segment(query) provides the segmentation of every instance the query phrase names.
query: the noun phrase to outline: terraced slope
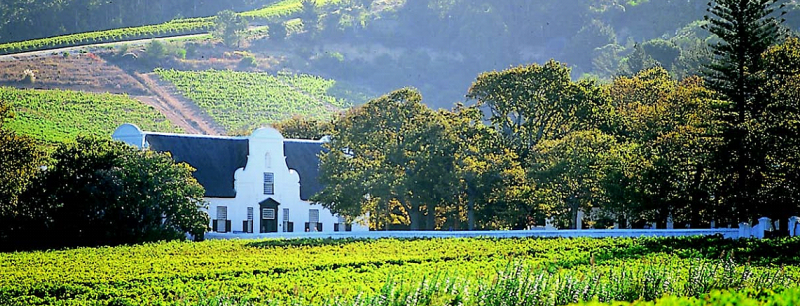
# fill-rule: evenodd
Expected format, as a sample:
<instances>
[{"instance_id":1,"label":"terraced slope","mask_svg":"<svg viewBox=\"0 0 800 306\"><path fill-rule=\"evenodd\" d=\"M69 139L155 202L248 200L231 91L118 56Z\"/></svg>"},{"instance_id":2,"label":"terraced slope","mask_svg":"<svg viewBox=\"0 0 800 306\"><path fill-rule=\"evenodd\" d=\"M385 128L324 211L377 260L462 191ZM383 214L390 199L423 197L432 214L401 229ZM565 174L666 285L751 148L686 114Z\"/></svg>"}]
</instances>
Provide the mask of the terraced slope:
<instances>
[{"instance_id":1,"label":"terraced slope","mask_svg":"<svg viewBox=\"0 0 800 306\"><path fill-rule=\"evenodd\" d=\"M154 72L163 79L172 83L182 95L192 100L218 123L229 131L240 131L286 119L296 115L300 115L317 118L327 118L343 109L355 104L363 103L366 99L364 95L352 94L352 91L342 90L335 81L308 75L278 74L208 70L204 71L182 71L158 69Z\"/></svg>"},{"instance_id":2,"label":"terraced slope","mask_svg":"<svg viewBox=\"0 0 800 306\"><path fill-rule=\"evenodd\" d=\"M89 93L64 90L44 90L18 89L7 87L0 87L0 99L11 102L16 116L9 124L12 129L20 133L48 142L62 141L73 139L78 135L95 135L101 137L110 137L111 133L122 123L134 123L146 130L168 132L182 132L182 130L170 123L165 116L151 107L144 104L125 95Z\"/></svg>"}]
</instances>

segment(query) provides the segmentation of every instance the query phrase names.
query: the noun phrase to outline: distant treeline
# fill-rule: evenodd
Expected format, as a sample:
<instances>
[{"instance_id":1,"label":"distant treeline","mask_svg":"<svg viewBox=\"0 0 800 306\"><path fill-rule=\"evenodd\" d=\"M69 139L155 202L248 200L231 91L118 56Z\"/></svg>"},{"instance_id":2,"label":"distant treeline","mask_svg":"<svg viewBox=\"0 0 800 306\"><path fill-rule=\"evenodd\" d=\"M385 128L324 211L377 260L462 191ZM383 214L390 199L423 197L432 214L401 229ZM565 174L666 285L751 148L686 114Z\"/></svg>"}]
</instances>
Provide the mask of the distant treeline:
<instances>
[{"instance_id":1,"label":"distant treeline","mask_svg":"<svg viewBox=\"0 0 800 306\"><path fill-rule=\"evenodd\" d=\"M660 66L668 70L673 77L682 78L697 74L699 67L710 62L711 56L708 45L717 38L702 28L707 7L707 1L668 0L646 1L611 0L515 1L465 0L440 1L436 0L415 0L395 8L376 13L375 3L365 7L357 1L342 1L338 5L350 5L347 9L335 8L316 14L301 15L307 30L314 20L321 32L312 39L308 49L328 44L348 44L366 48L377 45L388 47L393 53L371 52L372 58L366 59L345 51L338 55L335 49L318 52L315 68L328 77L362 84L382 92L409 85L419 88L426 97L426 104L436 107L451 107L453 102L462 100L472 76L485 71L500 70L523 63L543 63L552 58L568 64L572 69L572 78L595 77L608 80L619 75L631 76L643 69ZM796 31L800 28L800 6L796 0L788 0L778 13L786 11L784 27Z\"/></svg>"},{"instance_id":2,"label":"distant treeline","mask_svg":"<svg viewBox=\"0 0 800 306\"><path fill-rule=\"evenodd\" d=\"M211 16L222 10L228 9L237 10L249 10L276 2L276 0L135 0L115 1L77 0L10 0L0 2L0 43L92 31L160 23L177 18Z\"/></svg>"}]
</instances>

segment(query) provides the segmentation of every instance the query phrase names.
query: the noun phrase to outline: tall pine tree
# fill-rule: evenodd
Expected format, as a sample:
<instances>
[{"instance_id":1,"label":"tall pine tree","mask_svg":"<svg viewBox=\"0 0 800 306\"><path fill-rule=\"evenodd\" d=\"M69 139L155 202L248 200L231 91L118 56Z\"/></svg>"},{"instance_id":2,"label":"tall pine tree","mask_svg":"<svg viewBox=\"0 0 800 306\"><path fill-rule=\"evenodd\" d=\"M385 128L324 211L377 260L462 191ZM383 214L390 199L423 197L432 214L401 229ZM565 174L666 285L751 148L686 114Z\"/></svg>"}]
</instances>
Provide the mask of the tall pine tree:
<instances>
[{"instance_id":1,"label":"tall pine tree","mask_svg":"<svg viewBox=\"0 0 800 306\"><path fill-rule=\"evenodd\" d=\"M705 78L708 86L716 91L728 103L719 110L720 136L721 144L715 158L717 171L721 179L720 198L734 212L729 216L742 221L770 213L770 204L763 196L768 150L764 145L763 122L762 115L769 102L768 94L764 90L766 82L765 73L766 66L762 54L782 39L780 20L774 16L778 0L713 0L709 5L706 28L720 40L711 46L715 59L705 70Z\"/></svg>"}]
</instances>

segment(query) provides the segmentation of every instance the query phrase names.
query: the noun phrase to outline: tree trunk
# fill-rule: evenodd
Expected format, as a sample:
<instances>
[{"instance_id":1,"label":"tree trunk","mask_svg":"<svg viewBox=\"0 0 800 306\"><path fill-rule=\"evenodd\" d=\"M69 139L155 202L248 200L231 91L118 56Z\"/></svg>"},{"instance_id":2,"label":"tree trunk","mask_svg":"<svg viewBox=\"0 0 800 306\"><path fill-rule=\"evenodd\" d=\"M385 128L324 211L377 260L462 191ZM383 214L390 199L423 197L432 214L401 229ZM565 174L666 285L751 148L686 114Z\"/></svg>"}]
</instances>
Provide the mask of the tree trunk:
<instances>
[{"instance_id":1,"label":"tree trunk","mask_svg":"<svg viewBox=\"0 0 800 306\"><path fill-rule=\"evenodd\" d=\"M472 231L473 230L475 229L475 217L474 204L474 200L473 196L469 195L468 196L468 204L467 209L468 209L467 213L468 223L468 230Z\"/></svg>"},{"instance_id":2,"label":"tree trunk","mask_svg":"<svg viewBox=\"0 0 800 306\"><path fill-rule=\"evenodd\" d=\"M417 203L413 203L412 202L410 211L408 212L410 220L410 227L409 225L410 230L414 231L418 231L420 229L421 217L420 207Z\"/></svg>"},{"instance_id":3,"label":"tree trunk","mask_svg":"<svg viewBox=\"0 0 800 306\"><path fill-rule=\"evenodd\" d=\"M704 167L698 163L696 170L690 189L690 193L691 197L690 201L691 209L691 226L695 227L699 225L700 214L697 212L703 208L704 208L702 204L700 185L702 181L702 176L704 172ZM713 213L711 218L717 218Z\"/></svg>"},{"instance_id":4,"label":"tree trunk","mask_svg":"<svg viewBox=\"0 0 800 306\"><path fill-rule=\"evenodd\" d=\"M569 196L566 200L567 203L570 208L570 216L568 226L569 229L576 229L577 225L576 221L578 216L579 204L575 196Z\"/></svg>"},{"instance_id":5,"label":"tree trunk","mask_svg":"<svg viewBox=\"0 0 800 306\"><path fill-rule=\"evenodd\" d=\"M433 205L430 204L426 205L427 211L426 230L435 230L436 226L436 213L435 208L437 208Z\"/></svg>"}]
</instances>

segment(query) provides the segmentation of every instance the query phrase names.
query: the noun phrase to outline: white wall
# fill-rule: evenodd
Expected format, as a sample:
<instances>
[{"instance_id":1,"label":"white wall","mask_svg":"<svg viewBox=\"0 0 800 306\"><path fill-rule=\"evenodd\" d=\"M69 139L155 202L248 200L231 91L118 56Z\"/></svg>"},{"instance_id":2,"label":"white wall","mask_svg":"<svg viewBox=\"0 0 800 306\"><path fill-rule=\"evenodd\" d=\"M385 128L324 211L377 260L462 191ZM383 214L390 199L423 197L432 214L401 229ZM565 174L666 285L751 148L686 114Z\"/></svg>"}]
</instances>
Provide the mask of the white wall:
<instances>
[{"instance_id":1,"label":"white wall","mask_svg":"<svg viewBox=\"0 0 800 306\"><path fill-rule=\"evenodd\" d=\"M291 233L255 234L222 234L212 233L206 234L205 239L241 239L280 238L290 239L299 238L328 238L339 239L343 238L366 239L397 238L471 238L480 237L503 238L546 237L574 238L581 237L595 238L614 237L636 238L641 237L667 237L720 235L728 239L739 239L738 229L698 229L666 230L662 229L650 230L611 230L524 230L502 231L382 231L360 232Z\"/></svg>"},{"instance_id":2,"label":"white wall","mask_svg":"<svg viewBox=\"0 0 800 306\"><path fill-rule=\"evenodd\" d=\"M280 203L277 210L276 215L278 222L278 232L283 232L284 209L289 209L289 221L294 223L294 232L305 232L305 222L309 222L309 209L318 209L323 232L334 232L334 223L338 223L338 218L328 210L319 205L314 205L300 198L299 174L287 167L283 143L284 139L278 131L270 128L257 129L249 138L250 150L245 168L237 170L235 174L235 188L237 192L235 199L219 199L209 198L210 205L209 209L211 220L216 219L216 207L221 205L227 206L228 215L233 231L243 231L242 222L247 216L247 207L254 207L254 232L258 234L260 227L260 202L270 198ZM263 191L264 172L271 172L274 176L274 195L265 195ZM368 226L357 224L352 224L352 231L369 231Z\"/></svg>"}]
</instances>

